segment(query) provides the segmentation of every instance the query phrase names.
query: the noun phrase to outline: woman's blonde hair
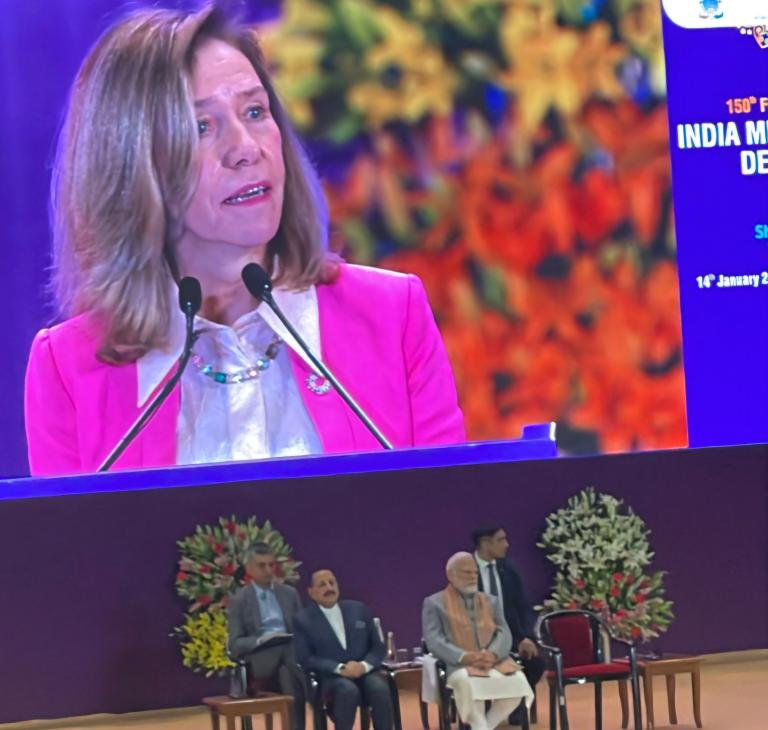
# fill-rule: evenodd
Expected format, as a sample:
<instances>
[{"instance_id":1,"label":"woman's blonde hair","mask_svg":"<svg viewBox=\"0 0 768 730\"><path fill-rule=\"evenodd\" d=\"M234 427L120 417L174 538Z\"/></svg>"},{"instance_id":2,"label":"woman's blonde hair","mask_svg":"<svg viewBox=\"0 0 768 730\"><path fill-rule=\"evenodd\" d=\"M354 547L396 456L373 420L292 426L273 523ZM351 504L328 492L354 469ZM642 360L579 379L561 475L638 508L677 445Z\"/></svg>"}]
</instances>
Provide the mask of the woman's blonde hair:
<instances>
[{"instance_id":1,"label":"woman's blonde hair","mask_svg":"<svg viewBox=\"0 0 768 730\"><path fill-rule=\"evenodd\" d=\"M90 312L97 316L105 331L99 356L109 362L128 362L165 343L173 306L171 279L177 277L171 246L176 224L170 211L180 209L189 197L194 176L194 152L198 137L191 95L190 74L195 52L202 41L211 37L227 41L250 60L268 95L272 114L280 130L286 174L283 210L278 232L267 246L266 263L279 262L275 283L301 290L321 278L326 246L326 209L319 183L270 80L255 32L218 8L210 6L194 14L168 10L141 10L112 25L98 40L83 63L74 82L53 168L51 203L54 252L54 286L61 316Z\"/></svg>"}]
</instances>

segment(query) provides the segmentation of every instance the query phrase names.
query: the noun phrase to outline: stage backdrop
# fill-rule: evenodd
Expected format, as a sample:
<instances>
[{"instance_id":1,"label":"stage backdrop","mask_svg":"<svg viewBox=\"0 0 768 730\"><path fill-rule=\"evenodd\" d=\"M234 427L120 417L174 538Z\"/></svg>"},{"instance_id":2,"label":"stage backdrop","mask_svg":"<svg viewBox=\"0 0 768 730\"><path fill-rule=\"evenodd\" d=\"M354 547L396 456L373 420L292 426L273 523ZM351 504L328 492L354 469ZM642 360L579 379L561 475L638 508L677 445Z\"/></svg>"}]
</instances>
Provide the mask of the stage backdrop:
<instances>
[{"instance_id":1,"label":"stage backdrop","mask_svg":"<svg viewBox=\"0 0 768 730\"><path fill-rule=\"evenodd\" d=\"M680 446L686 443L677 277L673 232L659 0L283 0L251 1L245 10L263 25L264 41L282 93L325 179L333 216L333 244L352 260L414 272L424 279L455 369L470 436L474 439L515 437L524 423L557 420L562 451L610 451ZM0 426L0 474L23 474L26 469L22 408L23 372L34 331L55 318L46 296L49 237L46 208L50 161L67 89L85 52L108 23L138 3L115 0L51 0L43 4L4 1L0 74L6 96L0 158L5 224L0 285L8 303L10 331L3 339L3 420Z\"/></svg>"}]
</instances>

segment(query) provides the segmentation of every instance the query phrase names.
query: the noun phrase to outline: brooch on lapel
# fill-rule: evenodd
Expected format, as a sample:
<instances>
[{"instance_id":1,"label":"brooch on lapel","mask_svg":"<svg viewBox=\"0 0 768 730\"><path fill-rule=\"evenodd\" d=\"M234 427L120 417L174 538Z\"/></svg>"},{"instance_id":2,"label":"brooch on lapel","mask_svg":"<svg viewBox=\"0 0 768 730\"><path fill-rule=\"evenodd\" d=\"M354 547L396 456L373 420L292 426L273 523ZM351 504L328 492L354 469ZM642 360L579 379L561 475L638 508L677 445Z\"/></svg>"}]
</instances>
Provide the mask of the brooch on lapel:
<instances>
[{"instance_id":1,"label":"brooch on lapel","mask_svg":"<svg viewBox=\"0 0 768 730\"><path fill-rule=\"evenodd\" d=\"M307 378L306 383L309 390L318 395L325 395L331 388L331 382L325 378L314 373L311 373Z\"/></svg>"}]
</instances>

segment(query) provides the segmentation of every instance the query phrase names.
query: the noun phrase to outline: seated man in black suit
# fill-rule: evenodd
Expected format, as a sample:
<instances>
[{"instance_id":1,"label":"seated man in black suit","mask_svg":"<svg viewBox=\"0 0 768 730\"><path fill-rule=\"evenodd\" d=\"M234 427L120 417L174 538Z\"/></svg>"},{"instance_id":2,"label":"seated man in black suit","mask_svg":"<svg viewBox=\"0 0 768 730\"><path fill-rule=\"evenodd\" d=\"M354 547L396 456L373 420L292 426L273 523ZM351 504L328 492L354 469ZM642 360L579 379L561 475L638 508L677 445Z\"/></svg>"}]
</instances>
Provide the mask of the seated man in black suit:
<instances>
[{"instance_id":1,"label":"seated man in black suit","mask_svg":"<svg viewBox=\"0 0 768 730\"><path fill-rule=\"evenodd\" d=\"M519 654L523 671L531 687L535 687L544 672L545 664L534 641L533 628L534 614L526 598L521 577L509 561L505 559L509 544L504 528L495 526L475 529L472 534L475 550L474 556L479 570L479 590L496 596L502 606L503 613L513 637L513 651Z\"/></svg>"},{"instance_id":2,"label":"seated man in black suit","mask_svg":"<svg viewBox=\"0 0 768 730\"><path fill-rule=\"evenodd\" d=\"M339 601L339 588L334 574L329 570L319 570L312 574L309 594L313 602L296 616L294 626L297 659L304 668L316 672L323 692L330 696L332 705L332 718L337 730L352 730L357 707L364 704L371 707L374 730L393 730L393 709L388 683L379 670L385 654L385 647L371 614L364 604L350 600Z\"/></svg>"},{"instance_id":3,"label":"seated man in black suit","mask_svg":"<svg viewBox=\"0 0 768 730\"><path fill-rule=\"evenodd\" d=\"M228 610L228 648L234 658L248 660L250 678L258 679L276 677L281 691L294 697L293 716L295 730L305 730L305 695L303 678L296 664L293 642L287 637L274 637L272 645L260 646L265 639L274 634L290 634L294 629L295 616L302 607L297 591L293 587L275 582L274 575L276 560L271 548L266 543L256 543L251 546L245 567L251 582L238 590L231 599Z\"/></svg>"}]
</instances>

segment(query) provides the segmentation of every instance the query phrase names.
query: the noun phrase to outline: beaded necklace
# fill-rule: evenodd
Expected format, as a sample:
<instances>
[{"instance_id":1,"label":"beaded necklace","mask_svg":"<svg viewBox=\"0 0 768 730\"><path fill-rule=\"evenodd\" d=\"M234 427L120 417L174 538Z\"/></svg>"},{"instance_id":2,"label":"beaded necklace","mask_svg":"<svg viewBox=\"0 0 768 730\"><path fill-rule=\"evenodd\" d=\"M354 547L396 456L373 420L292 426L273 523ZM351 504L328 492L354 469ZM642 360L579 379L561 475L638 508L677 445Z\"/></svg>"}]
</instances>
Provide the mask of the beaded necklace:
<instances>
[{"instance_id":1,"label":"beaded necklace","mask_svg":"<svg viewBox=\"0 0 768 730\"><path fill-rule=\"evenodd\" d=\"M216 371L211 364L206 364L200 356L193 352L190 357L190 361L195 365L202 374L221 384L229 385L259 378L262 372L268 369L271 362L276 358L283 341L279 336L275 335L262 357L258 358L255 365L232 373Z\"/></svg>"}]
</instances>

